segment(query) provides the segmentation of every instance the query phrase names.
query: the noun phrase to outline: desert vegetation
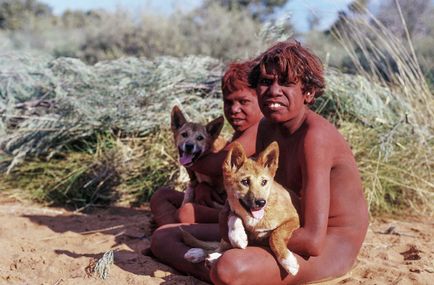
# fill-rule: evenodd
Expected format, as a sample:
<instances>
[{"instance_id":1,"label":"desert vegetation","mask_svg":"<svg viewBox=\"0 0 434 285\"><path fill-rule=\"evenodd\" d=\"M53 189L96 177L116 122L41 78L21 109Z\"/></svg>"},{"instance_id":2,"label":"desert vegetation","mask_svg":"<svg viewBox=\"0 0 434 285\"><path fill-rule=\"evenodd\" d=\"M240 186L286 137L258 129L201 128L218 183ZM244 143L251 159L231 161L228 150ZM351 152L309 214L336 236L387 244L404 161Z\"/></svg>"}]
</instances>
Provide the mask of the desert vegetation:
<instances>
[{"instance_id":1,"label":"desert vegetation","mask_svg":"<svg viewBox=\"0 0 434 285\"><path fill-rule=\"evenodd\" d=\"M294 31L290 18L276 18L274 12L289 1L204 1L200 7L188 12L177 11L171 16L156 15L148 11L134 15L127 11L67 11L60 15L54 15L49 6L34 0L2 0L0 7L0 191L18 199L28 199L50 205L67 205L81 210L90 206L113 204L138 205L146 201L159 186L170 184L182 188L187 178L178 164L169 129L169 114L173 105L178 104L192 118L205 121L222 114L220 78L227 62L255 56L273 41L293 37L301 41L320 56L326 68L327 91L312 107L334 123L352 146L363 178L365 192L372 213L421 213L432 215L434 188L433 170L434 98L432 93L434 80L433 51L434 26L430 19L434 13L432 0L384 1L375 12L369 11L369 1L353 1L330 28L324 31L317 30L318 16L312 19L309 32ZM226 126L225 135L230 137L230 129Z\"/></svg>"}]
</instances>

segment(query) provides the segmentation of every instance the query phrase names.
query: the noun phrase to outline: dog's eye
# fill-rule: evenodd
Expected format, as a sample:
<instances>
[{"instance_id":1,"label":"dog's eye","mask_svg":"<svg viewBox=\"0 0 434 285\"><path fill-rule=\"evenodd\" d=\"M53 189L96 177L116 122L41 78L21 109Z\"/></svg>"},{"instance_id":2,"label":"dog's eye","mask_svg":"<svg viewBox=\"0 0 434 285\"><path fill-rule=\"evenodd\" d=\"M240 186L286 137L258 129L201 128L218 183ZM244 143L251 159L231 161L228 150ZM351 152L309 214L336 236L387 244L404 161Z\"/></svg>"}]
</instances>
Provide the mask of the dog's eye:
<instances>
[{"instance_id":1,"label":"dog's eye","mask_svg":"<svg viewBox=\"0 0 434 285\"><path fill-rule=\"evenodd\" d=\"M185 138L189 137L188 136L188 133L187 132L183 132L182 134L181 132L181 136Z\"/></svg>"},{"instance_id":2,"label":"dog's eye","mask_svg":"<svg viewBox=\"0 0 434 285\"><path fill-rule=\"evenodd\" d=\"M241 182L242 185L247 186L249 185L249 181L246 177L245 179L242 179Z\"/></svg>"},{"instance_id":3,"label":"dog's eye","mask_svg":"<svg viewBox=\"0 0 434 285\"><path fill-rule=\"evenodd\" d=\"M200 135L195 138L199 141L200 141L204 139L205 138L201 135Z\"/></svg>"},{"instance_id":4,"label":"dog's eye","mask_svg":"<svg viewBox=\"0 0 434 285\"><path fill-rule=\"evenodd\" d=\"M267 184L267 180L263 179L261 182L261 186L265 186Z\"/></svg>"}]
</instances>

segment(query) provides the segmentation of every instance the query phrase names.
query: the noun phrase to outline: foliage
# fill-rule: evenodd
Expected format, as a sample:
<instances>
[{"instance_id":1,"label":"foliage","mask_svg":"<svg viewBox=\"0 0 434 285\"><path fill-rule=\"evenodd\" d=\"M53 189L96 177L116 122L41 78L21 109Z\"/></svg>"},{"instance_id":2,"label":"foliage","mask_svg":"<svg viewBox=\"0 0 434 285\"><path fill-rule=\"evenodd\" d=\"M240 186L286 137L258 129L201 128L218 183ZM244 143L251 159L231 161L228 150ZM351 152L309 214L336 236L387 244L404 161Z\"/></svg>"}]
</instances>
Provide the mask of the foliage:
<instances>
[{"instance_id":1,"label":"foliage","mask_svg":"<svg viewBox=\"0 0 434 285\"><path fill-rule=\"evenodd\" d=\"M198 102L197 109L205 116L219 109L220 101L215 98L219 90L215 84L219 83L222 66L221 62L205 57L188 57L180 59L168 57L162 57L152 61L134 58L126 58L110 62L101 62L93 66L87 65L77 59L65 58L50 60L44 59L40 60L20 54L14 54L4 58L0 63L0 112L3 118L0 125L0 146L8 154L14 155L14 160L10 163L9 169L28 155L53 155L64 146L79 139L88 137L99 131L114 130L123 134L147 134L156 129L165 119L154 120L164 114L169 114L173 104L192 104ZM201 106L203 97L207 97L206 106Z\"/></svg>"},{"instance_id":2,"label":"foliage","mask_svg":"<svg viewBox=\"0 0 434 285\"><path fill-rule=\"evenodd\" d=\"M0 0L0 29L15 30L23 29L25 26L29 25L31 21L35 18L50 17L52 16L51 8L47 5L40 2L36 0Z\"/></svg>"},{"instance_id":3,"label":"foliage","mask_svg":"<svg viewBox=\"0 0 434 285\"><path fill-rule=\"evenodd\" d=\"M102 62L90 67L75 59L38 58L31 56L11 55L0 64L2 72L0 77L2 113L1 141L4 167L9 167L9 174L0 178L0 186L9 189L23 189L21 194L44 203L69 205L80 208L96 204L116 203L136 205L148 200L157 187L169 184L182 190L186 177L178 165L176 151L173 146L168 120L171 107L178 103L191 118L204 122L219 115L222 102L218 85L223 65L217 60L204 57L171 58L163 56L152 61L133 58ZM313 108L338 126L352 146L361 171L366 193L373 213L392 211L404 207L430 211L429 206L432 199L432 154L433 144L432 135L421 132L418 124L406 121L405 113L411 114L413 106L402 101L402 91L390 89L362 76L346 75L329 67L326 74L328 88L325 94L319 98ZM410 167L399 167L403 163Z\"/></svg>"},{"instance_id":4,"label":"foliage","mask_svg":"<svg viewBox=\"0 0 434 285\"><path fill-rule=\"evenodd\" d=\"M44 51L57 57L63 56L76 57L93 64L101 60L116 59L125 56L132 56L152 58L162 55L180 56L197 55L205 55L226 60L241 59L255 54L263 48L262 43L256 35L260 25L244 10L236 10L228 11L215 3L189 12L178 12L170 16L156 15L150 12L144 11L137 16L133 16L131 12L127 12L120 9L112 13L103 11L77 12L67 11L60 17L55 16L34 21L24 29L10 34L8 29L0 36L11 50L22 49L36 49Z\"/></svg>"},{"instance_id":5,"label":"foliage","mask_svg":"<svg viewBox=\"0 0 434 285\"><path fill-rule=\"evenodd\" d=\"M376 16L382 24L388 28L388 30L400 39L406 39L406 33L408 32L413 39L429 36L428 23L432 21L427 19L432 17L434 7L431 0L402 0L398 1L392 0L386 0L381 3L379 10Z\"/></svg>"},{"instance_id":6,"label":"foliage","mask_svg":"<svg viewBox=\"0 0 434 285\"><path fill-rule=\"evenodd\" d=\"M65 205L80 209L95 205L108 205L113 203L138 205L149 199L154 190L160 186L170 184L174 186L183 185L185 181L179 175L179 168L174 157L175 151L167 127L144 137L128 137L120 138L111 133L99 133L86 140L80 140L68 145L64 151L48 160L34 157L28 159L26 163L17 165L10 174L5 176L0 183L10 189L22 189L19 195L47 205Z\"/></svg>"},{"instance_id":7,"label":"foliage","mask_svg":"<svg viewBox=\"0 0 434 285\"><path fill-rule=\"evenodd\" d=\"M339 11L337 20L324 35L333 35L346 50L347 57L340 59L336 66L346 72L355 73L361 72L375 74L380 80L393 81L397 80L395 74L401 74L407 67L420 69L412 71L422 80L423 89L427 84L432 86L434 70L432 63L432 55L430 45L434 30L431 19L434 12L433 2L429 0L422 0L412 1L406 0L398 1L392 0L384 1L380 6L379 10L374 14L368 10L367 0L357 0L350 3L347 10ZM330 38L326 38L327 44L334 41ZM321 46L321 41L316 44Z\"/></svg>"},{"instance_id":8,"label":"foliage","mask_svg":"<svg viewBox=\"0 0 434 285\"><path fill-rule=\"evenodd\" d=\"M277 9L282 7L288 3L288 0L230 0L226 0L212 1L208 0L204 2L204 7L218 3L222 7L230 11L239 10L243 10L248 11L252 18L258 20L263 21L269 16Z\"/></svg>"},{"instance_id":9,"label":"foliage","mask_svg":"<svg viewBox=\"0 0 434 285\"><path fill-rule=\"evenodd\" d=\"M191 118L204 122L221 114L220 80L225 60L242 59L256 55L272 41L288 38L290 23L284 18L260 25L247 9L231 9L209 3L197 10L161 17L144 12L138 19L121 10L111 13L102 11L76 12L69 11L60 17L34 17L18 30L0 30L1 49L0 62L0 168L4 171L0 177L0 189L12 189L13 194L24 196L42 203L68 205L81 208L96 204L127 203L136 205L148 200L157 187L168 184L181 189L187 176L177 164L168 121L171 107L177 103ZM423 75L432 74L432 36L398 38L368 12L358 7L367 3L363 0L353 2L332 33L311 32L302 38L325 62L327 87L325 94L312 107L335 124L349 142L355 154L362 176L365 191L372 213L391 212L406 209L422 211L432 215L433 181L433 96ZM428 33L432 30L432 20L422 15ZM64 55L81 58L65 58Z\"/></svg>"},{"instance_id":10,"label":"foliage","mask_svg":"<svg viewBox=\"0 0 434 285\"><path fill-rule=\"evenodd\" d=\"M384 26L372 15L368 14L369 18L360 18L346 21L346 25L345 29L336 29L332 31L337 39L346 50L357 73L364 75L365 77L390 87L399 89L399 99L402 105L408 105L402 114L407 114L413 123L417 123L422 131L429 129L433 130L432 121L426 117L434 116L434 101L433 97L420 66L411 41L410 40L405 44Z\"/></svg>"},{"instance_id":11,"label":"foliage","mask_svg":"<svg viewBox=\"0 0 434 285\"><path fill-rule=\"evenodd\" d=\"M346 120L340 122L340 130L351 145L354 154L362 177L365 194L372 214L392 213L398 215L415 213L415 212L429 215L433 214L434 183L433 174L434 163L432 159L434 143L432 137L427 143L417 142L418 138L413 135L417 126L408 123L404 120L396 122L393 127L379 126L371 128Z\"/></svg>"}]
</instances>

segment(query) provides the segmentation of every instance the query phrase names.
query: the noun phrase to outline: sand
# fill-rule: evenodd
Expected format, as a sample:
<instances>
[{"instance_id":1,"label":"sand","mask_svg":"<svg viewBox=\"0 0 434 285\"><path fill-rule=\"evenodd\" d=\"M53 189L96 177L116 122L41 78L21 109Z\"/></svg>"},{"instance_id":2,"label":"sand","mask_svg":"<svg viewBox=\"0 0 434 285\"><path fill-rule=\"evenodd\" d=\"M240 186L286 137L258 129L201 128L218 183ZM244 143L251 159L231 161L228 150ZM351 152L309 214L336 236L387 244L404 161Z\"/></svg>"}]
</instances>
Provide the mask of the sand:
<instances>
[{"instance_id":1,"label":"sand","mask_svg":"<svg viewBox=\"0 0 434 285\"><path fill-rule=\"evenodd\" d=\"M96 209L87 214L76 213L60 208L50 208L4 199L0 202L0 284L71 284L75 285L88 284L206 284L190 276L185 276L143 253L149 246L149 238L151 231L149 207L135 208L112 207L105 209ZM408 217L404 219L384 218L372 219L366 240L353 270L346 277L326 284L434 284L434 251L433 242L434 224L431 217ZM88 269L108 250L114 250L114 264L109 267L108 276L104 281Z\"/></svg>"}]
</instances>

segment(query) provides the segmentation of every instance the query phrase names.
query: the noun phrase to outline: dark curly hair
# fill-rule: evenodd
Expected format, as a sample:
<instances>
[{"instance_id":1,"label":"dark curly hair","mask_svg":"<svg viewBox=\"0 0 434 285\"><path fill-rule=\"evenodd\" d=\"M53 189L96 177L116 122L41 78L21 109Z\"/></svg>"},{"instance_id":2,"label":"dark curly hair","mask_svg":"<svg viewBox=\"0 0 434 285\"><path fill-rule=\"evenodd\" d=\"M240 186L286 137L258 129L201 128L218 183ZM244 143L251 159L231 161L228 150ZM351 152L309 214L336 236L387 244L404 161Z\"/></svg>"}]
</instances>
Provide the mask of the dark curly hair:
<instances>
[{"instance_id":1,"label":"dark curly hair","mask_svg":"<svg viewBox=\"0 0 434 285\"><path fill-rule=\"evenodd\" d=\"M222 90L224 97L228 94L236 92L245 89L249 88L250 89L254 89L249 82L249 75L253 66L254 66L254 61L246 61L244 62L235 62L230 64L227 69L222 78L221 83Z\"/></svg>"},{"instance_id":2,"label":"dark curly hair","mask_svg":"<svg viewBox=\"0 0 434 285\"><path fill-rule=\"evenodd\" d=\"M271 47L259 56L259 60L253 67L249 75L249 82L252 88L256 88L261 74L270 74L277 73L278 76L286 79L290 82L297 82L301 79L302 89L302 93L310 92L314 92L316 97L321 96L324 92L325 85L323 67L320 59L307 49L301 46L300 42L293 40L278 42Z\"/></svg>"}]
</instances>

